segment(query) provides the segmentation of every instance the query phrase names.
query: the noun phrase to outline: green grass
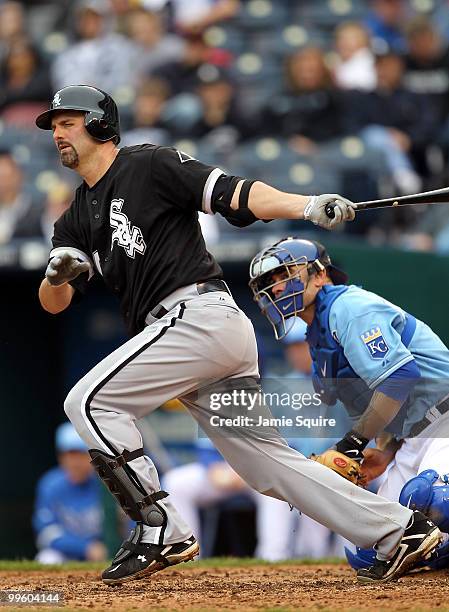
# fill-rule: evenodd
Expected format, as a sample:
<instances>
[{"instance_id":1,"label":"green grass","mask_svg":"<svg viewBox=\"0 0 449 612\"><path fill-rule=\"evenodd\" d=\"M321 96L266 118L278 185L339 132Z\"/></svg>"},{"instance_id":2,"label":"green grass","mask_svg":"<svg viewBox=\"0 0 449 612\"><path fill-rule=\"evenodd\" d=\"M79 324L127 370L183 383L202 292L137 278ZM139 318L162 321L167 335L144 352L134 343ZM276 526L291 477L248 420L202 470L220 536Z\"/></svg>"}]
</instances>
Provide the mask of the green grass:
<instances>
[{"instance_id":1,"label":"green grass","mask_svg":"<svg viewBox=\"0 0 449 612\"><path fill-rule=\"evenodd\" d=\"M345 562L339 558L307 559L288 560L280 562L268 562L260 559L246 558L220 557L201 560L190 563L177 565L176 568L180 570L194 567L203 568L225 568L280 565L289 565L293 566L304 565L339 564ZM70 562L59 565L44 565L32 560L0 560L0 571L54 571L79 570L103 570L107 563L78 562Z\"/></svg>"}]
</instances>

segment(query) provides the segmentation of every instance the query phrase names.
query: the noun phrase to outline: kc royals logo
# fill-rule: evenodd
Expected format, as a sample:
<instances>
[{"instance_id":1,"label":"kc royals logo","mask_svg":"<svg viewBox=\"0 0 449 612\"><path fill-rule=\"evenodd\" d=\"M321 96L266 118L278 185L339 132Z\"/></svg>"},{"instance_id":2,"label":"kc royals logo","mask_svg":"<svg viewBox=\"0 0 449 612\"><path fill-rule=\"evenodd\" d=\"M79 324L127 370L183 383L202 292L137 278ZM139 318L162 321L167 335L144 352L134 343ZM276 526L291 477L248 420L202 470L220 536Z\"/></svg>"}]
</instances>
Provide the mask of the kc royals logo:
<instances>
[{"instance_id":1,"label":"kc royals logo","mask_svg":"<svg viewBox=\"0 0 449 612\"><path fill-rule=\"evenodd\" d=\"M124 248L127 255L134 259L136 252L143 255L146 249L146 243L144 242L142 233L140 228L136 226L132 226L126 214L121 212L125 200L120 198L111 200L110 215L110 225L114 230L111 239L111 251L115 243Z\"/></svg>"},{"instance_id":2,"label":"kc royals logo","mask_svg":"<svg viewBox=\"0 0 449 612\"><path fill-rule=\"evenodd\" d=\"M370 330L361 334L362 341L367 348L371 357L374 359L383 359L388 352L389 348L384 338L383 337L382 332L379 326L375 326Z\"/></svg>"}]
</instances>

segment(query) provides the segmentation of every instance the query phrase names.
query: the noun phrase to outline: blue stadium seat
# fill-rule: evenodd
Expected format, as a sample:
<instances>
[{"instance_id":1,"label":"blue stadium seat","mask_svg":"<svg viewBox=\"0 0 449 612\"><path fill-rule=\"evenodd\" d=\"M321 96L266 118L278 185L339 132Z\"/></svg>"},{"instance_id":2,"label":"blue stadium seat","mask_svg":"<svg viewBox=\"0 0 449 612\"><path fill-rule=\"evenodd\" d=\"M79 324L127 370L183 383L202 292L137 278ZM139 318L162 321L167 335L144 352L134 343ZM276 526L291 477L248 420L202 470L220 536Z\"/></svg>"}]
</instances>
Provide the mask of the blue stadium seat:
<instances>
[{"instance_id":1,"label":"blue stadium seat","mask_svg":"<svg viewBox=\"0 0 449 612\"><path fill-rule=\"evenodd\" d=\"M239 27L246 30L265 29L273 29L281 27L287 22L289 14L288 7L289 2L282 2L278 0L245 0L241 5L240 13L231 21Z\"/></svg>"},{"instance_id":2,"label":"blue stadium seat","mask_svg":"<svg viewBox=\"0 0 449 612\"><path fill-rule=\"evenodd\" d=\"M306 26L310 26L331 30L342 21L353 20L363 20L366 16L368 9L368 3L364 0L306 0L297 4L294 13L295 19L300 23Z\"/></svg>"},{"instance_id":3,"label":"blue stadium seat","mask_svg":"<svg viewBox=\"0 0 449 612\"><path fill-rule=\"evenodd\" d=\"M270 56L263 56L257 53L251 52L247 52L238 56L230 70L230 74L238 86L240 94L239 98L243 108L251 111L262 106L268 98L281 88L283 79L282 66Z\"/></svg>"},{"instance_id":4,"label":"blue stadium seat","mask_svg":"<svg viewBox=\"0 0 449 612\"><path fill-rule=\"evenodd\" d=\"M234 26L227 24L209 27L205 32L204 36L207 44L212 47L220 49L224 49L230 51L233 55L237 55L243 52L247 46L247 40L242 30Z\"/></svg>"},{"instance_id":5,"label":"blue stadium seat","mask_svg":"<svg viewBox=\"0 0 449 612\"><path fill-rule=\"evenodd\" d=\"M163 112L163 118L166 125L173 133L182 134L188 132L189 128L194 125L194 123L200 119L202 112L202 107L199 99L194 93L182 93L169 99Z\"/></svg>"},{"instance_id":6,"label":"blue stadium seat","mask_svg":"<svg viewBox=\"0 0 449 612\"><path fill-rule=\"evenodd\" d=\"M278 30L271 32L254 32L249 35L250 44L253 50L262 55L272 54L278 61L281 61L287 56L307 46L316 46L326 48L329 42L329 37L326 37L322 31L309 28L296 24L290 24Z\"/></svg>"},{"instance_id":7,"label":"blue stadium seat","mask_svg":"<svg viewBox=\"0 0 449 612\"><path fill-rule=\"evenodd\" d=\"M384 157L380 151L376 151L366 147L358 137L353 136L333 141L321 147L317 157L319 161L332 167L339 174L342 184L341 193L355 201L361 201L381 198L382 187L389 182L389 172L386 166Z\"/></svg>"},{"instance_id":8,"label":"blue stadium seat","mask_svg":"<svg viewBox=\"0 0 449 612\"><path fill-rule=\"evenodd\" d=\"M302 156L290 148L286 140L271 138L264 138L251 141L241 146L230 161L232 171L253 178L260 179L282 190L300 193L309 194L320 192L338 192L340 185L339 173L333 166L325 161L310 157Z\"/></svg>"},{"instance_id":9,"label":"blue stadium seat","mask_svg":"<svg viewBox=\"0 0 449 612\"><path fill-rule=\"evenodd\" d=\"M42 157L46 158L56 156L56 149L50 132L36 129L22 129L12 125L8 125L0 120L0 149L4 149L8 150L17 147L23 147L28 148L34 157L40 158ZM25 150L19 151L17 156L27 158Z\"/></svg>"},{"instance_id":10,"label":"blue stadium seat","mask_svg":"<svg viewBox=\"0 0 449 612\"><path fill-rule=\"evenodd\" d=\"M331 165L341 171L359 169L366 170L378 178L385 176L388 172L385 163L384 156L377 150L370 149L356 136L350 136L345 138L334 140L321 146L318 155L318 159L323 162Z\"/></svg>"}]
</instances>

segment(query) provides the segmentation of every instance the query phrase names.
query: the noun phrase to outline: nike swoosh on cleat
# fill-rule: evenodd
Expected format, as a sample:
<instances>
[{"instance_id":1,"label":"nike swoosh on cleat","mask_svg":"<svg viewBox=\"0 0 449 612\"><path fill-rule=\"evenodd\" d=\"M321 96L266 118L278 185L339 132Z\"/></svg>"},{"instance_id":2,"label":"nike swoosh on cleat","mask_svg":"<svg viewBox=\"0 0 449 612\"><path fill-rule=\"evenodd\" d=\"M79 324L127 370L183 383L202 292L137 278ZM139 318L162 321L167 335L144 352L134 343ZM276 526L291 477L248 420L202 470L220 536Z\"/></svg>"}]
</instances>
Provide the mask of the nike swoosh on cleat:
<instances>
[{"instance_id":1,"label":"nike swoosh on cleat","mask_svg":"<svg viewBox=\"0 0 449 612\"><path fill-rule=\"evenodd\" d=\"M109 573L115 572L122 564L121 562L120 564L119 564L114 568L110 570L109 569Z\"/></svg>"}]
</instances>

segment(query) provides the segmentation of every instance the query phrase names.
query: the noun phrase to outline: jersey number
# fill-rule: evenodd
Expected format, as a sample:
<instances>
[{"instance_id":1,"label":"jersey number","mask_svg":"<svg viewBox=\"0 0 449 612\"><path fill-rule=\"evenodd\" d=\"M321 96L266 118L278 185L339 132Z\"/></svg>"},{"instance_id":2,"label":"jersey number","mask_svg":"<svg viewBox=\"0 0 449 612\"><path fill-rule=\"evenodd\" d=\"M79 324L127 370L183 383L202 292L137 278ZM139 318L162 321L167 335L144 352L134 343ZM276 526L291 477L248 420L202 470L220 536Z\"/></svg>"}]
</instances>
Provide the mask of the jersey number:
<instances>
[{"instance_id":1,"label":"jersey number","mask_svg":"<svg viewBox=\"0 0 449 612\"><path fill-rule=\"evenodd\" d=\"M136 252L143 255L146 249L146 243L144 242L142 233L139 227L131 225L126 214L121 211L123 206L124 200L120 198L111 200L110 217L110 226L115 229L112 234L111 245L111 251L115 243L124 248L127 255L134 259Z\"/></svg>"}]
</instances>

